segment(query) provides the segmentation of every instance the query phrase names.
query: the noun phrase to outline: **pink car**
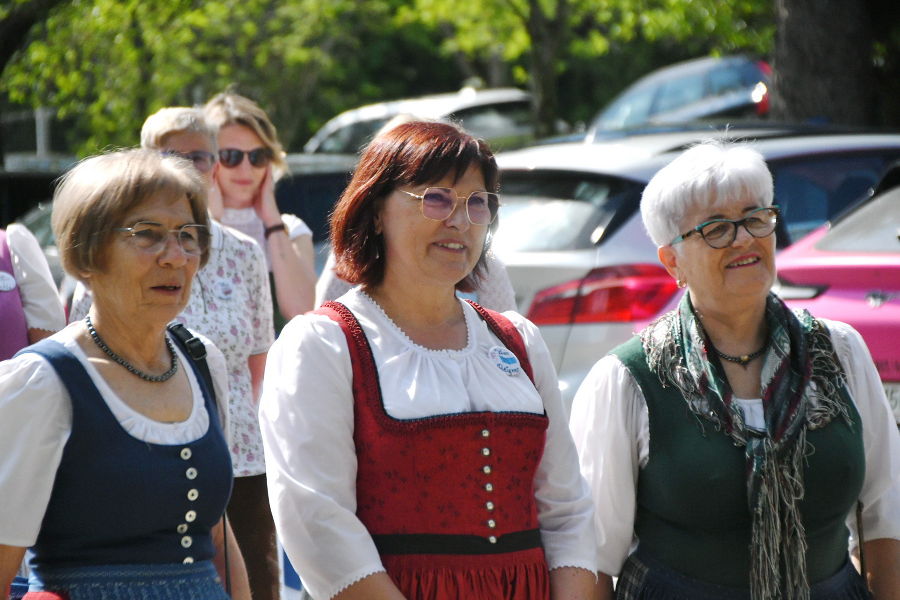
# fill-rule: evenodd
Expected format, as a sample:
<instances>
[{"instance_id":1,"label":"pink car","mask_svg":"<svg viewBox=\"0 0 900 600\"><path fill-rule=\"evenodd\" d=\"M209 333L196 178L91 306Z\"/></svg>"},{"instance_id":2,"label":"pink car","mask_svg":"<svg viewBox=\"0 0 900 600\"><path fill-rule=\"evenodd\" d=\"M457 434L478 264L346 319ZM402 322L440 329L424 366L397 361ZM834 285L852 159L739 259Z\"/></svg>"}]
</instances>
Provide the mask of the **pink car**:
<instances>
[{"instance_id":1,"label":"pink car","mask_svg":"<svg viewBox=\"0 0 900 600\"><path fill-rule=\"evenodd\" d=\"M780 253L776 259L780 281L776 291L790 306L808 308L813 315L850 323L863 336L874 359L896 418L900 424L900 187L894 187L859 206L856 210L828 225L822 226Z\"/></svg>"}]
</instances>

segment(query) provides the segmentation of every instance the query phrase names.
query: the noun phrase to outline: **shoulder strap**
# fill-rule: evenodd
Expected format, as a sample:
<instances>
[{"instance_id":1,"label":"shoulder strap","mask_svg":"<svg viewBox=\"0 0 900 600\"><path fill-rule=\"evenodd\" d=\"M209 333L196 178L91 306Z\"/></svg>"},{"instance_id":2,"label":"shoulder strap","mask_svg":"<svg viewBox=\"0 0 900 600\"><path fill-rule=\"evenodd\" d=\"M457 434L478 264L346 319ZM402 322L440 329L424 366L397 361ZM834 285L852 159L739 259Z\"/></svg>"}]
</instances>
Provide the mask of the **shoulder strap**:
<instances>
[{"instance_id":1,"label":"shoulder strap","mask_svg":"<svg viewBox=\"0 0 900 600\"><path fill-rule=\"evenodd\" d=\"M198 369L208 389L214 405L216 402L215 389L212 378L206 359L207 354L205 346L201 340L195 336L182 323L171 323L167 328L181 349L191 358Z\"/></svg>"},{"instance_id":2,"label":"shoulder strap","mask_svg":"<svg viewBox=\"0 0 900 600\"><path fill-rule=\"evenodd\" d=\"M474 308L492 331L511 352L516 356L530 380L534 383L534 376L524 341L519 331L511 321L500 313L482 306L471 300L465 300Z\"/></svg>"}]
</instances>

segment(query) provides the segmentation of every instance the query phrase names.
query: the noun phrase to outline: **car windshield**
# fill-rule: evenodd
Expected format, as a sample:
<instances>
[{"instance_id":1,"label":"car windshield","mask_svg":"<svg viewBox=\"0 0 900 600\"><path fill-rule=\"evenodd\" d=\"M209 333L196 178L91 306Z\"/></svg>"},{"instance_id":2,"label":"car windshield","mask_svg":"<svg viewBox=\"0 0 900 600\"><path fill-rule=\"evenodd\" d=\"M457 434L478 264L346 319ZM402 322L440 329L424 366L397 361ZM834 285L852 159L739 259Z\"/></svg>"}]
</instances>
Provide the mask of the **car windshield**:
<instances>
[{"instance_id":1,"label":"car windshield","mask_svg":"<svg viewBox=\"0 0 900 600\"><path fill-rule=\"evenodd\" d=\"M816 245L817 249L828 251L855 252L887 252L900 253L900 188L894 188L861 206L834 226Z\"/></svg>"},{"instance_id":2,"label":"car windshield","mask_svg":"<svg viewBox=\"0 0 900 600\"><path fill-rule=\"evenodd\" d=\"M502 175L500 224L492 242L494 248L501 253L517 251L549 251L570 250L593 247L636 210L642 184L615 178L574 173L507 172Z\"/></svg>"}]
</instances>

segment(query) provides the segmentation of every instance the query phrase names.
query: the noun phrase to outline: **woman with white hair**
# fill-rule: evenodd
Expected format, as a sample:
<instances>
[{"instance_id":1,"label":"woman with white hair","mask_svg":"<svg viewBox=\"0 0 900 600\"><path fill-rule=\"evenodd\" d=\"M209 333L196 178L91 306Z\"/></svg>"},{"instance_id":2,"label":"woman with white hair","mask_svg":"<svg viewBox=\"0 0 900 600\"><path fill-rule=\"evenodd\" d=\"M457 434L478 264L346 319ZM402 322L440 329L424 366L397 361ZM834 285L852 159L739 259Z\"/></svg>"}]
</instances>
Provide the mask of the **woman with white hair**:
<instances>
[{"instance_id":1,"label":"woman with white hair","mask_svg":"<svg viewBox=\"0 0 900 600\"><path fill-rule=\"evenodd\" d=\"M771 290L775 277L775 229L780 210L773 203L773 180L761 156L747 146L708 142L687 150L650 180L640 205L645 226L658 248L659 260L686 292L679 305L597 363L575 396L570 425L596 507L595 526L601 546L600 571L601 597L613 598L611 579L617 575L616 599L838 599L895 598L900 586L900 442L875 366L860 335L845 323L816 319L805 311L791 311ZM848 556L848 528L865 561L862 578Z\"/></svg>"}]
</instances>

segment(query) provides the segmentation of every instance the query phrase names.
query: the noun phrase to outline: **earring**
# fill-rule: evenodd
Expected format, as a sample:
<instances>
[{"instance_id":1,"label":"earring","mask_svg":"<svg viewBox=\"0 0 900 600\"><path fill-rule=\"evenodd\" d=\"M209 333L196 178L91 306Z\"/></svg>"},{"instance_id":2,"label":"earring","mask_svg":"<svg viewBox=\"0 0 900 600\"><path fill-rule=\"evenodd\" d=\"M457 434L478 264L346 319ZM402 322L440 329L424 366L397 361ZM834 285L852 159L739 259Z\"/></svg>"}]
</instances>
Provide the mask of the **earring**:
<instances>
[{"instance_id":1,"label":"earring","mask_svg":"<svg viewBox=\"0 0 900 600\"><path fill-rule=\"evenodd\" d=\"M687 284L685 280L684 280L679 277L679 278L676 279L676 283L677 287L682 289L686 287Z\"/></svg>"}]
</instances>

